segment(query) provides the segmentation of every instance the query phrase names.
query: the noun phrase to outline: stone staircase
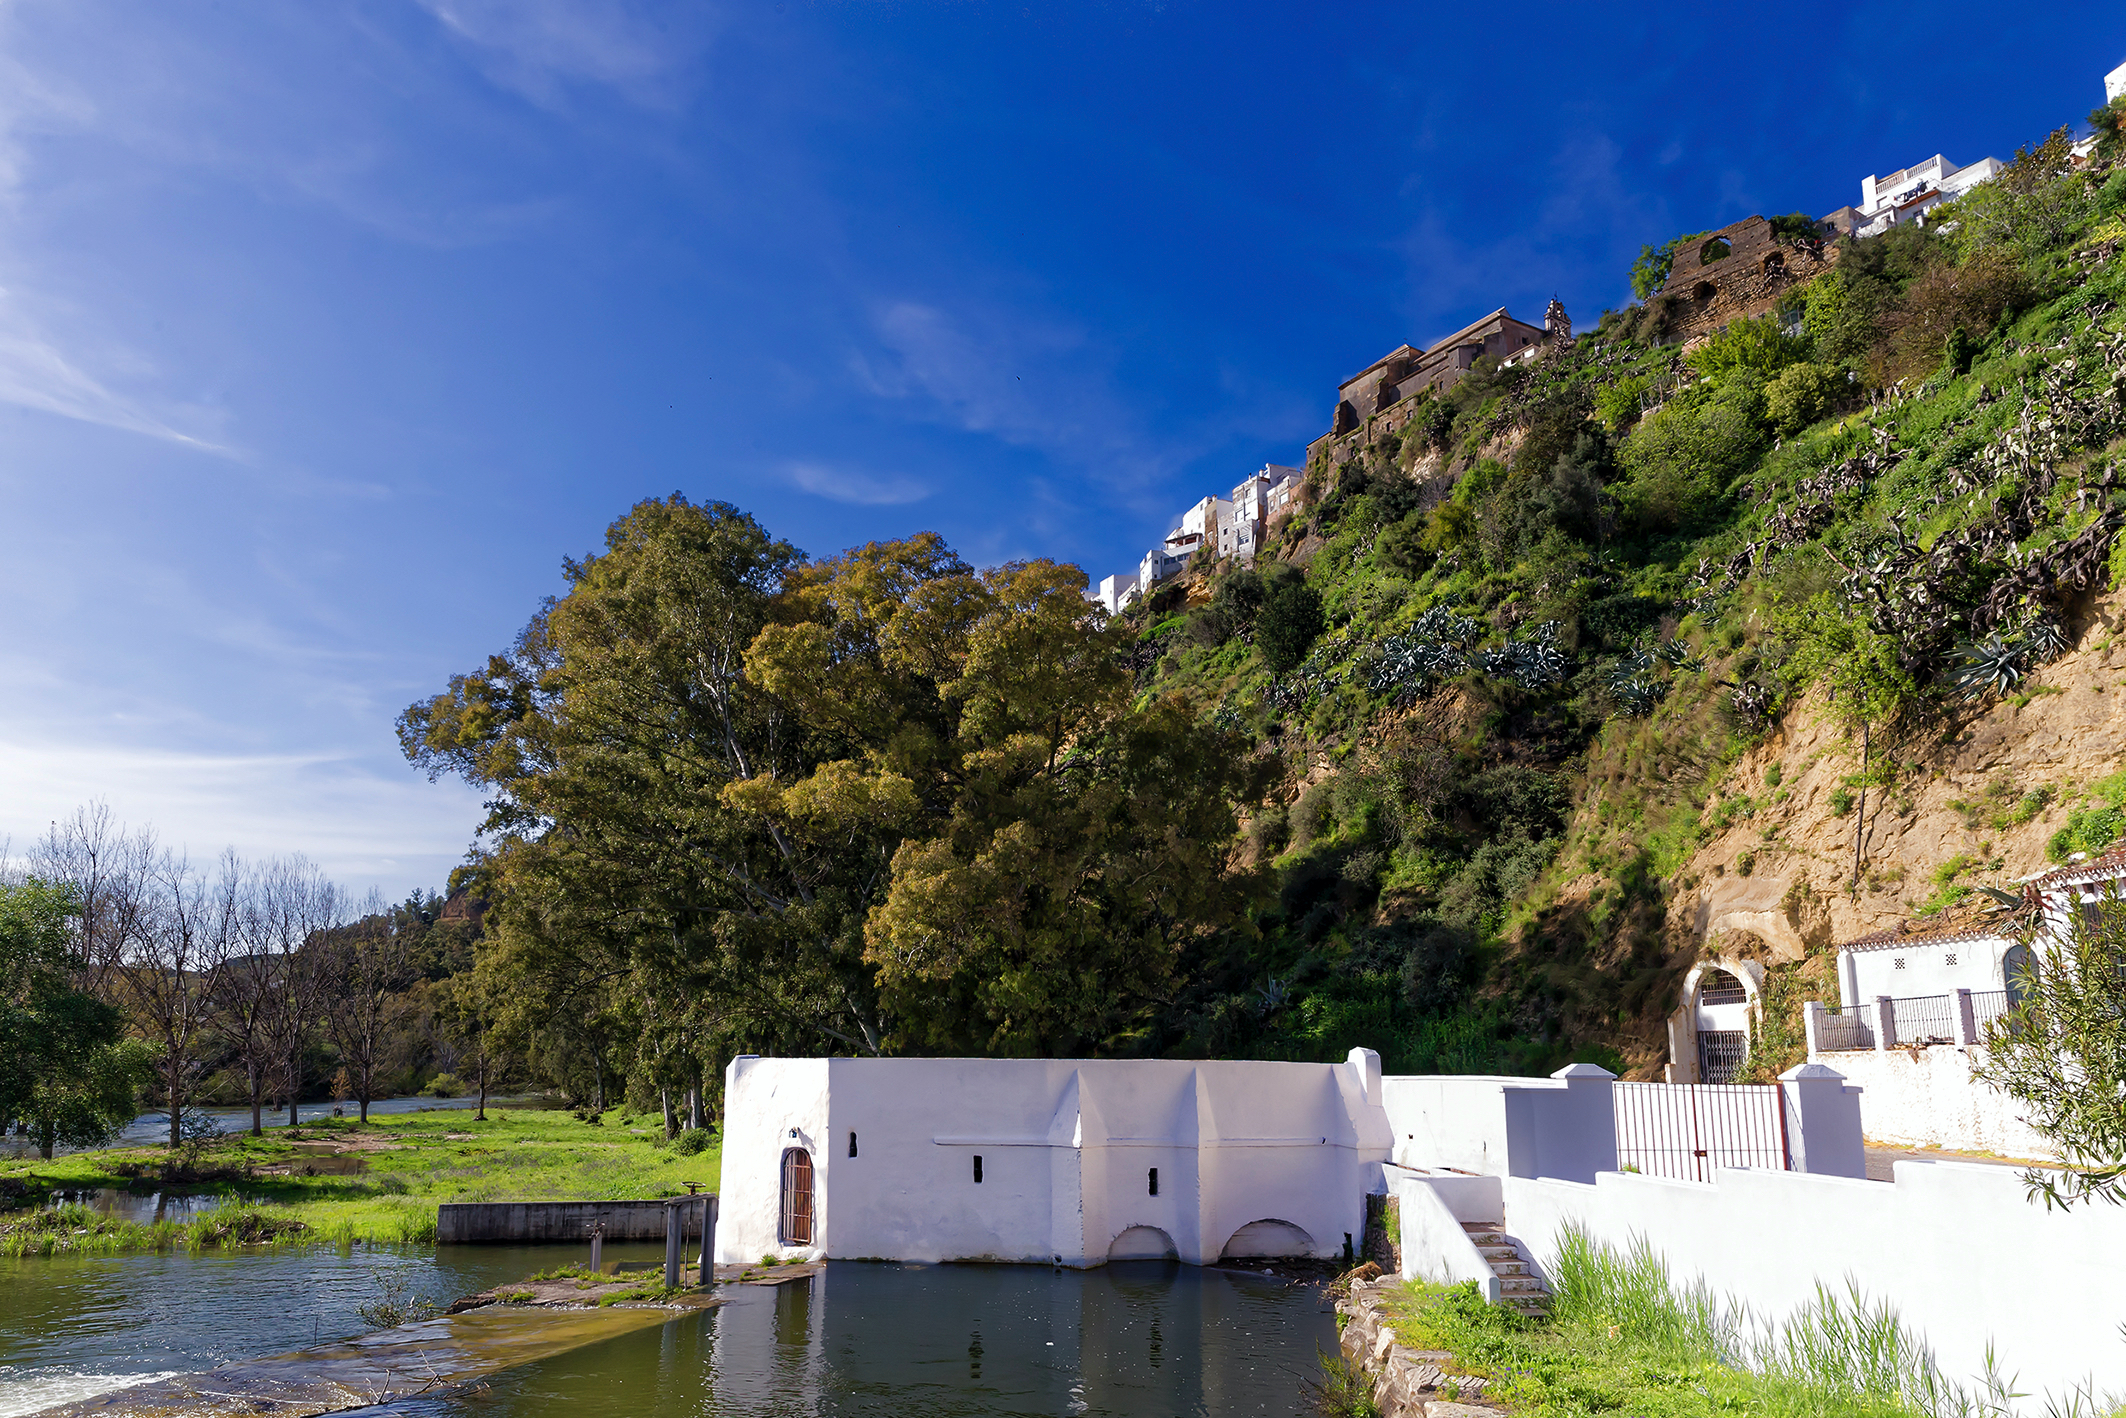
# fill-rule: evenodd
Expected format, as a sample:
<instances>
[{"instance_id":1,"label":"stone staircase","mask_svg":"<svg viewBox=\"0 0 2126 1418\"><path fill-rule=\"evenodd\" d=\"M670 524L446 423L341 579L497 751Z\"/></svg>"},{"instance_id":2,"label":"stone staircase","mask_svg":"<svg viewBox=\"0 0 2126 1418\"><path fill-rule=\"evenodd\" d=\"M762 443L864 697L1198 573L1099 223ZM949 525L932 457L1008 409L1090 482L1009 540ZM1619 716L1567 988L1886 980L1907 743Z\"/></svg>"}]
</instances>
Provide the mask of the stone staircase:
<instances>
[{"instance_id":1,"label":"stone staircase","mask_svg":"<svg viewBox=\"0 0 2126 1418\"><path fill-rule=\"evenodd\" d=\"M1465 1223L1463 1227L1500 1282L1502 1303L1530 1316L1546 1313L1549 1297L1541 1280L1533 1274L1517 1245L1503 1230L1503 1223Z\"/></svg>"}]
</instances>

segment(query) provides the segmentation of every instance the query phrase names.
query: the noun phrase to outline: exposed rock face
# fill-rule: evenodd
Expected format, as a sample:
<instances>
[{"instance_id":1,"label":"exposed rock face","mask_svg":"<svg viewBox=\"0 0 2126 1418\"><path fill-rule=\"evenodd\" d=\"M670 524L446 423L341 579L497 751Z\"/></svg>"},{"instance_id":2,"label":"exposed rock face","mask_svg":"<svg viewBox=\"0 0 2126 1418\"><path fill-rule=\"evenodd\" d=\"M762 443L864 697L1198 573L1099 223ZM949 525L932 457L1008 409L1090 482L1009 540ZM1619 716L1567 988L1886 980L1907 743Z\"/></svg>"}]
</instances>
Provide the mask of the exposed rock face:
<instances>
[{"instance_id":1,"label":"exposed rock face","mask_svg":"<svg viewBox=\"0 0 2126 1418\"><path fill-rule=\"evenodd\" d=\"M1488 1381L1480 1377L1456 1373L1453 1356L1443 1351L1422 1351L1399 1345L1381 1310L1381 1300L1399 1283L1392 1278L1375 1281L1352 1281L1349 1298L1337 1304L1342 1326L1340 1342L1345 1359L1374 1376L1373 1400L1384 1418L1498 1418L1499 1409L1467 1401L1481 1398Z\"/></svg>"},{"instance_id":2,"label":"exposed rock face","mask_svg":"<svg viewBox=\"0 0 2126 1418\"><path fill-rule=\"evenodd\" d=\"M2098 596L2080 618L2074 649L2025 682L2022 694L1981 707L1927 735L1872 743L1872 762L1896 765L1891 785L1867 788L1863 820L1859 785L1845 781L1861 772L1860 745L1812 699L1790 711L1780 729L1745 755L1720 789L1734 820L1692 856L1670 904L1670 930L1704 948L1728 932L1760 938L1773 962L1799 961L1805 951L1895 927L1941 896L1934 872L1961 855L1971 860L1957 881L2001 887L2050 867L2045 850L2089 785L2126 767L2126 592ZM1857 834L1861 880L1854 887Z\"/></svg>"}]
</instances>

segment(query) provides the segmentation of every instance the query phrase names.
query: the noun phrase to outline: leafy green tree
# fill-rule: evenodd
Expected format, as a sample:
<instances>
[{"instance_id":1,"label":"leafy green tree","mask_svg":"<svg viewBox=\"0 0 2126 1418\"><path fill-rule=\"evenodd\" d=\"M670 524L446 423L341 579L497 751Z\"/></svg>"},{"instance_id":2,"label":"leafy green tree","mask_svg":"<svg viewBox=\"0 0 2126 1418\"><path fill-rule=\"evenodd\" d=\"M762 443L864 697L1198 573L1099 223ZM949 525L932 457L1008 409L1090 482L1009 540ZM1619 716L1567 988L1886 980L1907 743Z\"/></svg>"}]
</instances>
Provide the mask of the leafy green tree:
<instances>
[{"instance_id":1,"label":"leafy green tree","mask_svg":"<svg viewBox=\"0 0 2126 1418\"><path fill-rule=\"evenodd\" d=\"M78 899L72 887L31 878L17 885L0 885L0 1123L17 1118L30 1124L43 1156L50 1158L57 1143L87 1147L102 1143L134 1117L137 1089L153 1063L145 1044L126 1037L123 1015L114 1007L72 987L81 965L73 926L79 915Z\"/></svg>"},{"instance_id":2,"label":"leafy green tree","mask_svg":"<svg viewBox=\"0 0 2126 1418\"><path fill-rule=\"evenodd\" d=\"M1789 437L1828 416L1833 409L1841 381L1833 372L1819 365L1804 362L1789 365L1767 384L1765 391L1766 420L1781 437Z\"/></svg>"},{"instance_id":3,"label":"leafy green tree","mask_svg":"<svg viewBox=\"0 0 2126 1418\"><path fill-rule=\"evenodd\" d=\"M1762 410L1762 386L1752 371L1733 372L1718 394L1701 402L1675 401L1645 418L1620 446L1617 459L1627 474L1617 493L1627 519L1644 531L1657 532L1696 525L1717 510L1731 481L1747 468L1765 442L1759 421Z\"/></svg>"},{"instance_id":4,"label":"leafy green tree","mask_svg":"<svg viewBox=\"0 0 2126 1418\"><path fill-rule=\"evenodd\" d=\"M1287 569L1269 579L1256 629L1256 645L1266 666L1276 675L1283 675L1301 663L1326 626L1321 597L1298 572Z\"/></svg>"},{"instance_id":5,"label":"leafy green tree","mask_svg":"<svg viewBox=\"0 0 2126 1418\"><path fill-rule=\"evenodd\" d=\"M1661 290L1670 274L1676 252L1706 237L1708 233L1700 232L1679 236L1659 245L1645 245L1631 268L1630 277L1634 296L1643 302Z\"/></svg>"},{"instance_id":6,"label":"leafy green tree","mask_svg":"<svg viewBox=\"0 0 2126 1418\"><path fill-rule=\"evenodd\" d=\"M1783 369L1807 358L1810 346L1804 338L1787 334L1780 316L1771 314L1756 318L1735 320L1726 325L1685 356L1687 364L1718 385L1745 369L1768 381Z\"/></svg>"},{"instance_id":7,"label":"leafy green tree","mask_svg":"<svg viewBox=\"0 0 2126 1418\"><path fill-rule=\"evenodd\" d=\"M2055 1145L2066 1170L2025 1172L2024 1179L2034 1195L2065 1208L2084 1200L2126 1203L2126 907L2113 887L2100 902L2069 909L2067 939L2039 955L2016 984L2019 996L2014 1006L1987 1026L1985 1053L1975 1056L1973 1073L2022 1104L2029 1125Z\"/></svg>"},{"instance_id":8,"label":"leafy green tree","mask_svg":"<svg viewBox=\"0 0 2126 1418\"><path fill-rule=\"evenodd\" d=\"M611 1065L655 1087L694 1086L702 1053L728 1044L813 1049L1097 1047L1160 986L1175 942L1227 919L1245 894L1220 889L1243 768L1239 746L1173 708L1137 707L1121 653L1130 629L1091 610L1078 569L1037 561L976 573L930 533L809 563L735 508L677 498L640 504L610 529L604 553L569 565L569 594L541 611L510 652L401 716L401 742L414 762L475 781L493 795L483 893L493 901L479 963L504 1029L535 1057L584 1059L598 1092ZM975 872L995 898L939 893Z\"/></svg>"}]
</instances>

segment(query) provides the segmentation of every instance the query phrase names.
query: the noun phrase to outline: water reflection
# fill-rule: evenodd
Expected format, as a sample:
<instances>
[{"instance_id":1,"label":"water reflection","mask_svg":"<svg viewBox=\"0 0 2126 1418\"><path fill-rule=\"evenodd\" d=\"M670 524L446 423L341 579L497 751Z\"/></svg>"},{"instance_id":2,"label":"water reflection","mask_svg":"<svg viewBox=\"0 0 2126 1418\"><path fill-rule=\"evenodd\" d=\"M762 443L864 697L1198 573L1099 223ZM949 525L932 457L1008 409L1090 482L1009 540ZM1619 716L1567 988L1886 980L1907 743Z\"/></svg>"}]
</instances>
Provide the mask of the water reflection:
<instances>
[{"instance_id":1,"label":"water reflection","mask_svg":"<svg viewBox=\"0 0 2126 1418\"><path fill-rule=\"evenodd\" d=\"M1320 1289L1255 1276L1156 1262L1132 1262L1089 1272L974 1266L921 1267L839 1262L812 1280L778 1287L730 1287L724 1308L565 1355L500 1378L480 1393L391 1404L391 1411L428 1418L488 1418L560 1411L592 1414L789 1415L793 1418L1087 1414L1169 1418L1184 1414L1298 1414L1307 1411L1302 1380L1314 1370L1316 1350L1334 1345L1333 1324Z\"/></svg>"}]
</instances>

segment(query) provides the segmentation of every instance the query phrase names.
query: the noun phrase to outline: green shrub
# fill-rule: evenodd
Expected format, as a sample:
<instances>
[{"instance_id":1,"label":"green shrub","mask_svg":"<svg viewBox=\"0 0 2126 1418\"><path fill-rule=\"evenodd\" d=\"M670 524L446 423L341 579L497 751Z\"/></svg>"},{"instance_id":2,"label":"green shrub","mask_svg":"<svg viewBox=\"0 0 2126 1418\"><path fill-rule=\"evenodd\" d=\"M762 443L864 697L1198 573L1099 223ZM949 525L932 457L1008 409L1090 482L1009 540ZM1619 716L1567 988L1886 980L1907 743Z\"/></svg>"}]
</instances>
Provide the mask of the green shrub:
<instances>
[{"instance_id":1,"label":"green shrub","mask_svg":"<svg viewBox=\"0 0 2126 1418\"><path fill-rule=\"evenodd\" d=\"M1788 365L1767 386L1765 392L1766 419L1776 433L1787 438L1826 417L1831 411L1841 382L1833 372L1815 364L1803 362Z\"/></svg>"},{"instance_id":2,"label":"green shrub","mask_svg":"<svg viewBox=\"0 0 2126 1418\"><path fill-rule=\"evenodd\" d=\"M2077 852L2094 855L2110 845L2126 827L2126 809L2106 806L2079 809L2071 813L2067 824L2050 839L2047 846L2047 858L2056 863L2064 862Z\"/></svg>"},{"instance_id":3,"label":"green shrub","mask_svg":"<svg viewBox=\"0 0 2126 1418\"><path fill-rule=\"evenodd\" d=\"M1699 524L1716 511L1731 480L1745 470L1763 444L1756 416L1762 404L1762 388L1751 379L1737 378L1716 397L1694 406L1674 402L1648 416L1620 446L1618 458L1628 475L1617 494L1629 519L1643 530L1662 531Z\"/></svg>"},{"instance_id":4,"label":"green shrub","mask_svg":"<svg viewBox=\"0 0 2126 1418\"><path fill-rule=\"evenodd\" d=\"M458 1097L465 1092L464 1086L454 1073L445 1072L437 1074L422 1091L425 1096L445 1099Z\"/></svg>"},{"instance_id":5,"label":"green shrub","mask_svg":"<svg viewBox=\"0 0 2126 1418\"><path fill-rule=\"evenodd\" d=\"M707 1128L691 1128L680 1131L673 1140L673 1149L681 1155L692 1156L697 1155L707 1149L712 1140L712 1135Z\"/></svg>"}]
</instances>

